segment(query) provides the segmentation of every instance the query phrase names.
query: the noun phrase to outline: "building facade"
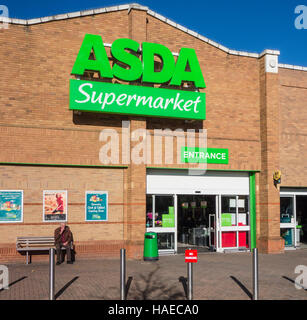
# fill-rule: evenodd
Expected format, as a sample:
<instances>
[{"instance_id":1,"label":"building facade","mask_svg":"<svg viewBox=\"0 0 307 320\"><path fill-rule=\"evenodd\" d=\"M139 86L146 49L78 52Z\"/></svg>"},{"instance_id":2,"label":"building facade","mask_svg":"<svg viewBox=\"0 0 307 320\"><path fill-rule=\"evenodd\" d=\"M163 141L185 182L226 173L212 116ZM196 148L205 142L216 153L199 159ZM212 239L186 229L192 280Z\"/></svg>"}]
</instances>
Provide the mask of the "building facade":
<instances>
[{"instance_id":1,"label":"building facade","mask_svg":"<svg viewBox=\"0 0 307 320\"><path fill-rule=\"evenodd\" d=\"M0 155L0 259L4 261L24 259L16 250L16 238L20 236L50 236L61 220L66 220L74 235L77 256L118 256L120 248L125 247L130 258L142 259L145 231L154 231L158 233L160 253L177 253L188 245L220 252L231 250L249 250L256 247L263 253L280 253L289 248L304 247L304 230L307 226L307 158L307 68L278 64L279 51L267 50L259 54L231 50L200 35L140 5L132 4L28 20L8 19L9 28L0 30L2 67L0 105L0 124L2 147ZM183 81L180 85L145 83L140 80L124 81L115 77L106 79L94 70L87 70L81 75L73 74L72 70L86 34L101 36L110 66L114 68L116 61L110 47L118 39L131 39L140 44L147 43L161 44L171 51L175 60L180 58L182 48L194 48L205 83L205 88L199 88L189 81ZM73 108L72 86L77 80L102 85L138 88L142 92L171 92L195 94L206 93L205 119L164 116L153 116L140 112L133 114L108 112L112 99L107 101L108 107L97 111ZM196 152L203 151L201 141L206 141L207 164L193 161ZM155 56L154 68L158 72L164 68L160 58ZM134 55L141 59L143 44ZM94 49L89 60L98 60ZM192 72L191 64L185 71ZM100 200L101 207L95 207Z\"/></svg>"}]
</instances>

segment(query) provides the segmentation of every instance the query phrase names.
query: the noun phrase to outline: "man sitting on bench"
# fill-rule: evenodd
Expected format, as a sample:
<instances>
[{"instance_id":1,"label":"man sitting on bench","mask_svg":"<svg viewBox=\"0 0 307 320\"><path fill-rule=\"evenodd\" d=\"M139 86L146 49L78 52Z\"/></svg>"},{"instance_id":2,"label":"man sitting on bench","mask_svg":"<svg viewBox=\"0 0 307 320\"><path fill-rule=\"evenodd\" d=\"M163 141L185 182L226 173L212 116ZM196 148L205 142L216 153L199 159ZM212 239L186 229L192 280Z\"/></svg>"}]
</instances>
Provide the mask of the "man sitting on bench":
<instances>
[{"instance_id":1,"label":"man sitting on bench","mask_svg":"<svg viewBox=\"0 0 307 320\"><path fill-rule=\"evenodd\" d=\"M71 264L73 263L71 257L71 250L72 234L69 227L68 226L67 227L65 222L61 222L60 227L57 228L54 233L55 244L56 248L57 258L57 263L55 264L60 265L63 261L64 263L64 259L61 258L61 247L65 247L66 248L67 260L67 264Z\"/></svg>"}]
</instances>

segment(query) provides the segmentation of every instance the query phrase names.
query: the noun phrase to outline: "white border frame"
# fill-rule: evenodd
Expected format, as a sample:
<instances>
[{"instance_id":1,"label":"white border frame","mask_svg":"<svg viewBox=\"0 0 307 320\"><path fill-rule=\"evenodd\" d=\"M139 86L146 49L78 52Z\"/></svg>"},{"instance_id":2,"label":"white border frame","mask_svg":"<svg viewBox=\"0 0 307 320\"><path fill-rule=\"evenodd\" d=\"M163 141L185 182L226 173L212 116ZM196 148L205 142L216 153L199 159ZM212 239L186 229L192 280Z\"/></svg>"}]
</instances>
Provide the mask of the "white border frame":
<instances>
[{"instance_id":1,"label":"white border frame","mask_svg":"<svg viewBox=\"0 0 307 320\"><path fill-rule=\"evenodd\" d=\"M24 191L22 190L0 190L0 192L21 192L21 197L22 201L21 206L21 220L15 221L1 221L0 219L0 223L23 223L23 219L24 199Z\"/></svg>"},{"instance_id":2,"label":"white border frame","mask_svg":"<svg viewBox=\"0 0 307 320\"><path fill-rule=\"evenodd\" d=\"M52 223L56 222L58 223L63 222L67 222L68 220L68 194L67 190L43 190L43 222ZM47 192L60 193L65 193L66 195L66 203L65 207L66 213L66 219L64 220L45 220L45 195Z\"/></svg>"},{"instance_id":3,"label":"white border frame","mask_svg":"<svg viewBox=\"0 0 307 320\"><path fill-rule=\"evenodd\" d=\"M293 223L281 223L280 221L280 229L293 229L294 236L293 234L293 236L294 242L292 246L284 246L285 250L294 249L295 249L298 247L296 229L297 222L296 211L296 196L301 194L299 194L295 192L284 192L280 191L280 198L291 198L293 203L293 219L294 219Z\"/></svg>"},{"instance_id":4,"label":"white border frame","mask_svg":"<svg viewBox=\"0 0 307 320\"><path fill-rule=\"evenodd\" d=\"M171 228L167 227L167 228L152 226L154 227L146 227L146 232L164 233L174 233L174 249L158 249L159 253L169 253L176 254L177 252L177 194L146 194L146 196L152 196L152 201L153 221L153 225L155 225L155 198L156 196L160 196L167 197L165 196L173 197L174 205L175 226L175 227Z\"/></svg>"},{"instance_id":5,"label":"white border frame","mask_svg":"<svg viewBox=\"0 0 307 320\"><path fill-rule=\"evenodd\" d=\"M93 190L95 191L85 191L85 221L88 222L96 222L98 221L103 222L108 221L108 216L109 218L108 211L109 211L108 204L108 191L97 191ZM91 194L90 193L102 194L106 194L106 219L104 220L87 220L87 194Z\"/></svg>"},{"instance_id":6,"label":"white border frame","mask_svg":"<svg viewBox=\"0 0 307 320\"><path fill-rule=\"evenodd\" d=\"M248 232L249 248L246 248L246 250L251 251L251 247L250 234L251 231L250 226L250 194L244 194L240 195L236 194L219 194L217 195L218 199L218 204L219 202L217 217L218 215L217 229L218 227L218 238L219 240L218 245L216 248L216 252L224 252L228 250L239 250L239 233L240 231L244 231ZM237 226L239 225L234 226L222 227L221 225L222 203L221 198L225 196L226 197L235 197L236 199L236 224L238 224L238 200L240 196L246 196L248 199L248 211L246 212L248 215L248 225L246 226ZM234 247L222 247L222 232L236 232L236 246Z\"/></svg>"}]
</instances>

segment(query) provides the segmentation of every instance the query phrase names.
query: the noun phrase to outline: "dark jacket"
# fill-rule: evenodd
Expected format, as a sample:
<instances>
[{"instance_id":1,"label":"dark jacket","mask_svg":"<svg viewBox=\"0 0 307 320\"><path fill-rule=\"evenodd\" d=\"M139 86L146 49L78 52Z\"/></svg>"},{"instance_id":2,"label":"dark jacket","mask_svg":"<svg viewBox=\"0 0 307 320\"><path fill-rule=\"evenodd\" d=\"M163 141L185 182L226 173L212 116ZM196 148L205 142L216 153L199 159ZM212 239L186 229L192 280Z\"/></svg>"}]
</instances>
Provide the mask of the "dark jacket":
<instances>
[{"instance_id":1,"label":"dark jacket","mask_svg":"<svg viewBox=\"0 0 307 320\"><path fill-rule=\"evenodd\" d=\"M73 241L72 234L69 227L67 226L65 226L64 233L64 242L68 242L68 244L72 242ZM54 233L55 245L60 244L62 242L61 239L61 227L57 227L59 228L55 229Z\"/></svg>"}]
</instances>

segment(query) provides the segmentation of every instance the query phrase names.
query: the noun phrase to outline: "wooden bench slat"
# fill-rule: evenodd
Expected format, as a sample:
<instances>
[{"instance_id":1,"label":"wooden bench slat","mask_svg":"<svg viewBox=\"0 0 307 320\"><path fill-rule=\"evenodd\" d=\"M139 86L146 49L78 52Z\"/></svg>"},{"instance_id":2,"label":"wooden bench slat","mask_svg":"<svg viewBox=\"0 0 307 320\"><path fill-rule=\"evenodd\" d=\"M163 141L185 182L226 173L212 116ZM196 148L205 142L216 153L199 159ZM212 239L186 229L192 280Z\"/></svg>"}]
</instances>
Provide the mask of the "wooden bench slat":
<instances>
[{"instance_id":1,"label":"wooden bench slat","mask_svg":"<svg viewBox=\"0 0 307 320\"><path fill-rule=\"evenodd\" d=\"M54 236L50 236L36 237L31 236L27 237L17 237L16 244L16 250L22 252L27 252L27 265L28 263L28 253L32 251L46 251L50 249L51 248L55 248L54 241ZM61 247L62 251L67 249L65 247ZM71 249L73 249L73 245L72 243Z\"/></svg>"}]
</instances>

